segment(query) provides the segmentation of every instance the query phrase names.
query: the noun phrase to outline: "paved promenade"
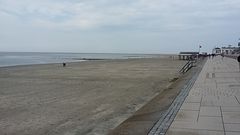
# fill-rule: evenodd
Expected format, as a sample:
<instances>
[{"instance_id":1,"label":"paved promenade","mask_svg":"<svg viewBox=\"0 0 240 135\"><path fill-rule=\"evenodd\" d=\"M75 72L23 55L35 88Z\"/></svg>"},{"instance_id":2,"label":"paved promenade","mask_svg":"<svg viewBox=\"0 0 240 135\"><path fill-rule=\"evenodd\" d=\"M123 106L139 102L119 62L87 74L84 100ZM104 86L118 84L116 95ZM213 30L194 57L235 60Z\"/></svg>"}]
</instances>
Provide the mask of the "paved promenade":
<instances>
[{"instance_id":1,"label":"paved promenade","mask_svg":"<svg viewBox=\"0 0 240 135\"><path fill-rule=\"evenodd\" d=\"M206 63L193 86L171 125L166 134L169 135L240 135L240 74L237 60L226 58L222 59L219 55L213 59L211 57Z\"/></svg>"}]
</instances>

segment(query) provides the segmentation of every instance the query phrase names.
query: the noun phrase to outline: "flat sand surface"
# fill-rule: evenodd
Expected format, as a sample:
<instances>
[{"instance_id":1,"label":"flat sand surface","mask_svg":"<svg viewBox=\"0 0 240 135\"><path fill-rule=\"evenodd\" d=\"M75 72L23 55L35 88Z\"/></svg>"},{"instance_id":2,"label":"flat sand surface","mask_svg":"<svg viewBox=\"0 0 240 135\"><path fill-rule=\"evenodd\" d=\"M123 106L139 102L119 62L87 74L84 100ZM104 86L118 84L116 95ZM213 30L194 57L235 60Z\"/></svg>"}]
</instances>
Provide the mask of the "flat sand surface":
<instances>
[{"instance_id":1,"label":"flat sand surface","mask_svg":"<svg viewBox=\"0 0 240 135\"><path fill-rule=\"evenodd\" d=\"M133 114L137 110L170 85L173 78L178 77L178 72L184 61L168 59L152 58L154 59L139 59L117 60L91 61L76 63L68 63L66 67L62 67L61 64L55 64L24 66L10 67L0 68L0 135L83 135L85 134L90 135L107 134L110 130L114 128Z\"/></svg>"}]
</instances>

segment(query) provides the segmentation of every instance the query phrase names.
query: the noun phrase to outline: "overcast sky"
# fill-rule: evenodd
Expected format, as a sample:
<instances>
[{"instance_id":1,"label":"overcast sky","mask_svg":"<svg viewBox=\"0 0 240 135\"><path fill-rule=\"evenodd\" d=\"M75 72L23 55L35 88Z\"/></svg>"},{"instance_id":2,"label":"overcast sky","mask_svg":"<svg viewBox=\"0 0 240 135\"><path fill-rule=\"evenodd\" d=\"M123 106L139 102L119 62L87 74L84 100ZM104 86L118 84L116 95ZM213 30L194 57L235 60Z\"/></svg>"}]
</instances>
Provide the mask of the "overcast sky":
<instances>
[{"instance_id":1,"label":"overcast sky","mask_svg":"<svg viewBox=\"0 0 240 135\"><path fill-rule=\"evenodd\" d=\"M210 51L213 47L231 44L236 46L240 35L240 0L0 0L0 51L17 51L52 52L72 52L123 53L177 53L180 51L198 51L198 46L202 45L202 51Z\"/></svg>"}]
</instances>

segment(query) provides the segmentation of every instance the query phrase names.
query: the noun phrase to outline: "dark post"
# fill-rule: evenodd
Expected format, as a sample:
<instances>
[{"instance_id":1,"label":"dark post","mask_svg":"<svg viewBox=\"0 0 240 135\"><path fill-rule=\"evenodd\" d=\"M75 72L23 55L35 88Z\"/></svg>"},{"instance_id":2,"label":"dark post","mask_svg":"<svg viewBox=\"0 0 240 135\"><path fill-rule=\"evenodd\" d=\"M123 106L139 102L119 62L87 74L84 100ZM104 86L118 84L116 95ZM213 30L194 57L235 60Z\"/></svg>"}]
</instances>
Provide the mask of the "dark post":
<instances>
[{"instance_id":1,"label":"dark post","mask_svg":"<svg viewBox=\"0 0 240 135\"><path fill-rule=\"evenodd\" d=\"M237 58L239 65L239 73L240 71L240 54Z\"/></svg>"}]
</instances>

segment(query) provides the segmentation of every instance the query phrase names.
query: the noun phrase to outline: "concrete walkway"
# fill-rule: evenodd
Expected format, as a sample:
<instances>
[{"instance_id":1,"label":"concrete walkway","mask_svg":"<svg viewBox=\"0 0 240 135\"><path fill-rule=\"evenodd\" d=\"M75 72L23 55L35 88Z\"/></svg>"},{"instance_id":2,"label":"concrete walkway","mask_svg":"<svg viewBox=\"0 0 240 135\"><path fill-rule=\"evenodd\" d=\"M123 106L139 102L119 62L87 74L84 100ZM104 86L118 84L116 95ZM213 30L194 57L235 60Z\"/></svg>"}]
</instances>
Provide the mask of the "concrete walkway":
<instances>
[{"instance_id":1,"label":"concrete walkway","mask_svg":"<svg viewBox=\"0 0 240 135\"><path fill-rule=\"evenodd\" d=\"M213 59L209 59L206 63L193 86L171 125L166 134L169 135L240 135L240 74L237 60L226 58L222 59L219 55Z\"/></svg>"}]
</instances>

